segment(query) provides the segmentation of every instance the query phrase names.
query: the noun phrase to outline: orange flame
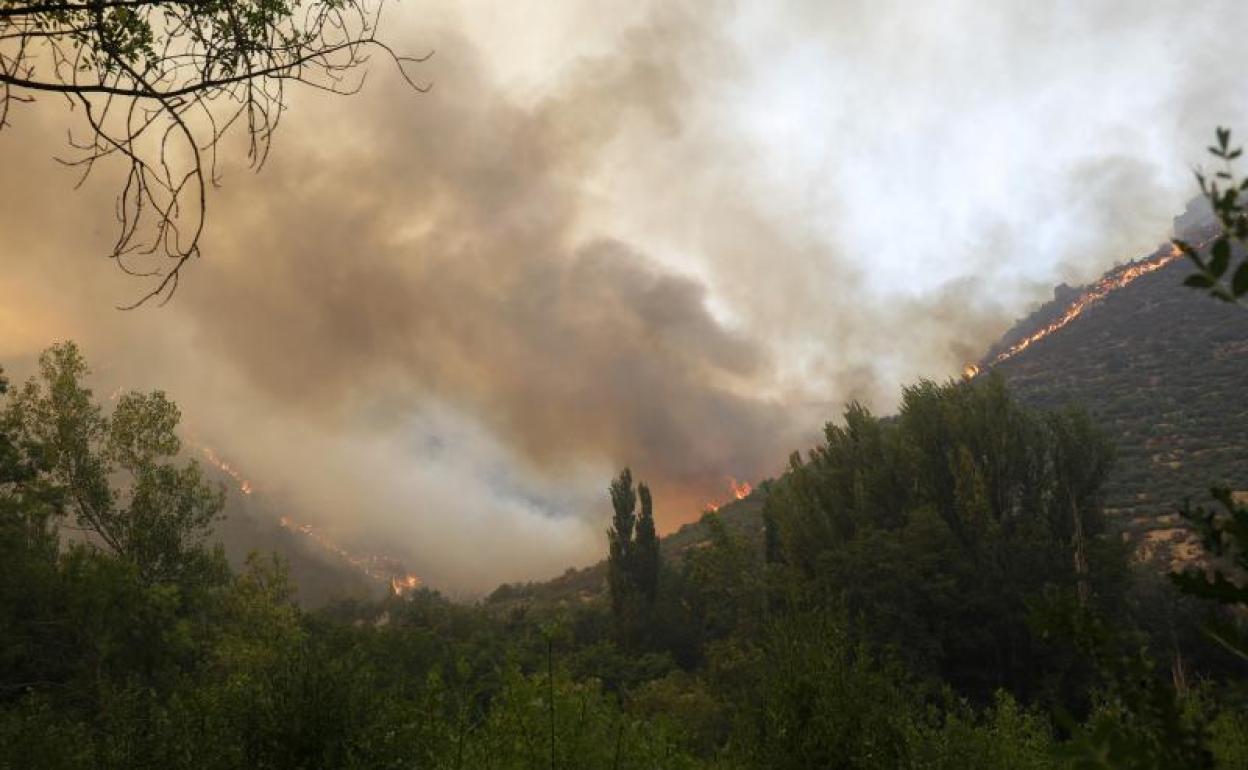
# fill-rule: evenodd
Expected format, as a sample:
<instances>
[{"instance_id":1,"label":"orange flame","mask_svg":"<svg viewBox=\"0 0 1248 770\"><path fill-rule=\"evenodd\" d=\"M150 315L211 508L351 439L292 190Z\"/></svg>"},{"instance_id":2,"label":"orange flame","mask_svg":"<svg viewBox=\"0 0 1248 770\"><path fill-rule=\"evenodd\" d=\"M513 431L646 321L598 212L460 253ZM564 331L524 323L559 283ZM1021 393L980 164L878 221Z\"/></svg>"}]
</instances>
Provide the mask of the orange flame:
<instances>
[{"instance_id":1,"label":"orange flame","mask_svg":"<svg viewBox=\"0 0 1248 770\"><path fill-rule=\"evenodd\" d=\"M967 363L963 369L963 377L968 380L972 379L980 373L980 367L974 363Z\"/></svg>"},{"instance_id":2,"label":"orange flame","mask_svg":"<svg viewBox=\"0 0 1248 770\"><path fill-rule=\"evenodd\" d=\"M753 490L752 486L747 482L738 482L734 477L728 476L727 480L734 499L741 500L749 496ZM714 513L718 511L722 504L711 502L706 502L703 507L703 513Z\"/></svg>"},{"instance_id":3,"label":"orange flame","mask_svg":"<svg viewBox=\"0 0 1248 770\"><path fill-rule=\"evenodd\" d=\"M393 592L400 596L420 586L422 582L418 576L408 572L398 560L386 556L362 555L350 552L310 525L298 523L288 516L283 516L279 518L279 526L309 539L319 547L345 561L367 577L379 583L388 584ZM243 476L240 471L222 459L211 447L201 444L200 449L207 461L234 480L243 494L250 495L255 491L252 482Z\"/></svg>"},{"instance_id":4,"label":"orange flame","mask_svg":"<svg viewBox=\"0 0 1248 770\"><path fill-rule=\"evenodd\" d=\"M729 479L735 499L742 500L751 494L752 490L752 486L747 482L738 482L730 476Z\"/></svg>"},{"instance_id":5,"label":"orange flame","mask_svg":"<svg viewBox=\"0 0 1248 770\"><path fill-rule=\"evenodd\" d=\"M401 578L395 577L391 579L391 588L395 595L400 596L417 588L421 585L421 579L417 576L410 573Z\"/></svg>"},{"instance_id":6,"label":"orange flame","mask_svg":"<svg viewBox=\"0 0 1248 770\"><path fill-rule=\"evenodd\" d=\"M1016 343L993 359L991 365L1002 363L1053 333L1063 328L1077 318L1088 308L1104 299L1108 294L1133 282L1140 277L1160 269L1179 258L1183 253L1176 247L1172 246L1170 250L1150 259L1126 266L1103 278L1072 302L1058 319L1036 332Z\"/></svg>"},{"instance_id":7,"label":"orange flame","mask_svg":"<svg viewBox=\"0 0 1248 770\"><path fill-rule=\"evenodd\" d=\"M205 445L201 445L201 450L204 456L210 464L229 476L236 482L240 491L245 495L250 495L254 490L252 483L241 474L238 470L222 459L217 454L212 448Z\"/></svg>"},{"instance_id":8,"label":"orange flame","mask_svg":"<svg viewBox=\"0 0 1248 770\"><path fill-rule=\"evenodd\" d=\"M389 585L393 592L400 596L422 585L422 581L416 574L407 572L397 559L385 556L356 554L346 549L309 524L297 522L288 516L281 516L278 523L287 530L308 538L320 548L343 560L372 580Z\"/></svg>"}]
</instances>

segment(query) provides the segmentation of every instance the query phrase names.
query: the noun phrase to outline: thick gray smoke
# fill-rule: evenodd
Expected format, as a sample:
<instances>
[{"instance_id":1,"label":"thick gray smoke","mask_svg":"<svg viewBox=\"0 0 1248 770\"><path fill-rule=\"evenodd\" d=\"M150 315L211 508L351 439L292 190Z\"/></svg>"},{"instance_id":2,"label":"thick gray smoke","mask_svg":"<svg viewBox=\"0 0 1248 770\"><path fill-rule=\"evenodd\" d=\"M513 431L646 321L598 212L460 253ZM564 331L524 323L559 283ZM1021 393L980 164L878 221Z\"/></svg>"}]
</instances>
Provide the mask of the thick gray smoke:
<instances>
[{"instance_id":1,"label":"thick gray smoke","mask_svg":"<svg viewBox=\"0 0 1248 770\"><path fill-rule=\"evenodd\" d=\"M71 194L72 178L52 165L67 117L54 101L22 110L0 137L0 260L0 355L10 369L56 338L78 338L97 367L102 385L169 389L196 434L245 471L259 490L359 550L387 550L438 585L471 592L598 559L607 512L605 483L625 463L654 485L662 524L668 530L728 496L728 479L770 476L852 397L887 410L905 381L952 375L1059 280L1080 280L1153 247L1191 191L1190 170L1213 126L1243 118L1227 73L1204 66L1236 47L1215 7L1193 14L1178 3L1081 4L1041 11L1029 4L953 3L935 7L877 3L799 4L764 11L723 5L620 4L620 8L551 4L494 18L486 4L409 8L389 21L398 48L439 51L421 71L435 89L417 97L380 69L361 95L343 100L303 92L292 103L270 163L258 177L230 165L211 205L205 252L170 305L121 314L111 308L143 290L98 258L111 229L107 174ZM1227 2L1219 9L1245 22L1245 11Z\"/></svg>"}]
</instances>

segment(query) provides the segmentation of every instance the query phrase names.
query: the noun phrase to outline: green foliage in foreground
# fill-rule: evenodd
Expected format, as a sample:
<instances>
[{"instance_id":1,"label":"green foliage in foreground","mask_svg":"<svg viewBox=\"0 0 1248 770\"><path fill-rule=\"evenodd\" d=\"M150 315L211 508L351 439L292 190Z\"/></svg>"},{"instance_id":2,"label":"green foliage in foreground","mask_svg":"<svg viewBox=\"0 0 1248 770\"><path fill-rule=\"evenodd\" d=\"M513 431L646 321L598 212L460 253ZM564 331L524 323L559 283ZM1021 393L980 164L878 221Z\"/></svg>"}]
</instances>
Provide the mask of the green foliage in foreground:
<instances>
[{"instance_id":1,"label":"green foliage in foreground","mask_svg":"<svg viewBox=\"0 0 1248 770\"><path fill-rule=\"evenodd\" d=\"M1199 170L1196 175L1202 195L1217 219L1220 230L1204 250L1204 244L1192 244L1177 238L1173 244L1195 265L1197 272L1185 279L1185 286L1207 291L1213 297L1226 302L1241 303L1248 292L1248 260L1243 253L1248 241L1248 178L1239 178L1235 170L1235 161L1241 157L1242 149L1231 142L1231 129L1220 127L1216 130L1215 144L1208 147L1209 154L1219 162L1219 168L1211 174Z\"/></svg>"},{"instance_id":2,"label":"green foliage in foreground","mask_svg":"<svg viewBox=\"0 0 1248 770\"><path fill-rule=\"evenodd\" d=\"M1045 415L1033 413L1012 400L999 377L974 384L921 384L906 390L897 419L877 420L856 404L846 411L844 425L828 425L827 440L804 461L794 455L788 475L773 486L767 514L783 546L776 558L789 581L816 592L817 600L843 596L875 644L892 649L912 670L932 675L982 704L999 688L1072 707L1070 690L1084 674L1063 644L1046 643L1034 633L1029 621L1037 605L1063 595L1075 596L1079 605L1111 614L1119 612L1125 563L1122 548L1104 538L1097 493L1111 461L1111 450L1087 417L1077 410Z\"/></svg>"},{"instance_id":3,"label":"green foliage in foreground","mask_svg":"<svg viewBox=\"0 0 1248 770\"><path fill-rule=\"evenodd\" d=\"M1019 408L999 382L920 385L907 391L900 417L882 421L853 406L820 447L768 487L766 547L742 540L712 514L704 522L707 540L635 585L645 605L624 637L607 597L569 606L516 603L454 604L427 590L373 604L343 603L312 614L296 607L282 561L258 555L233 575L205 538L221 502L192 464L177 465L176 410L161 394L124 395L107 414L85 387L86 366L72 344L49 350L38 378L4 398L0 420L0 768L916 768L1243 767L1248 750L1243 668L1218 645L1176 633L1186 616L1162 613L1174 588L1133 569L1101 529L1096 493L1109 453L1094 427L1079 413L1037 414Z\"/></svg>"}]
</instances>

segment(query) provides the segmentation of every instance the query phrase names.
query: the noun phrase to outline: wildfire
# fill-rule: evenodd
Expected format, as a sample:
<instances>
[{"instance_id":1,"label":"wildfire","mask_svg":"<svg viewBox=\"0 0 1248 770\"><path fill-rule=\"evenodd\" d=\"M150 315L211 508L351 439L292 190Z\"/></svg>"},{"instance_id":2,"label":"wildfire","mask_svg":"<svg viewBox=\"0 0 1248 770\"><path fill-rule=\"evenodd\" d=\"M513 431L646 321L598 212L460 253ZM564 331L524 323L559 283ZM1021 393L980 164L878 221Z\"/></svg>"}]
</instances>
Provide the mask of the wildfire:
<instances>
[{"instance_id":1,"label":"wildfire","mask_svg":"<svg viewBox=\"0 0 1248 770\"><path fill-rule=\"evenodd\" d=\"M401 596L423 585L421 579L413 573L407 572L399 560L386 556L357 554L346 549L309 524L297 522L288 516L281 516L278 523L284 528L307 538L319 547L348 563L367 577L377 582L389 585L394 594Z\"/></svg>"},{"instance_id":2,"label":"wildfire","mask_svg":"<svg viewBox=\"0 0 1248 770\"><path fill-rule=\"evenodd\" d=\"M738 482L730 476L729 479L732 489L734 495L737 500L742 500L751 494L752 490L752 486L747 482Z\"/></svg>"},{"instance_id":3,"label":"wildfire","mask_svg":"<svg viewBox=\"0 0 1248 770\"><path fill-rule=\"evenodd\" d=\"M397 577L391 578L391 589L396 595L401 596L405 593L415 589L421 585L421 581L418 576L410 573L401 578Z\"/></svg>"},{"instance_id":4,"label":"wildfire","mask_svg":"<svg viewBox=\"0 0 1248 770\"><path fill-rule=\"evenodd\" d=\"M963 377L968 380L972 379L980 373L980 367L974 363L967 363L963 369Z\"/></svg>"},{"instance_id":5,"label":"wildfire","mask_svg":"<svg viewBox=\"0 0 1248 770\"><path fill-rule=\"evenodd\" d=\"M195 432L192 429L187 437L190 443L198 447L208 463L230 477L237 484L239 491L246 495L252 495L254 487L251 481L243 476L240 471L221 458L213 448L199 441ZM124 386L118 386L108 396L109 401L117 401L125 390Z\"/></svg>"},{"instance_id":6,"label":"wildfire","mask_svg":"<svg viewBox=\"0 0 1248 770\"><path fill-rule=\"evenodd\" d=\"M217 454L211 447L201 445L201 450L204 456L210 464L229 476L237 483L239 491L246 495L251 495L254 490L252 483L241 474L238 470L222 459Z\"/></svg>"},{"instance_id":7,"label":"wildfire","mask_svg":"<svg viewBox=\"0 0 1248 770\"><path fill-rule=\"evenodd\" d=\"M1103 278L1082 294L1067 307L1060 317L1043 328L1011 346L992 360L990 365L996 365L1013 357L1040 340L1063 328L1082 314L1087 309L1104 299L1108 294L1133 282L1140 277L1160 269L1182 256L1182 252L1176 247L1172 246L1169 250L1150 259L1124 267ZM972 364L967 366L964 372L969 378L978 373L979 368Z\"/></svg>"},{"instance_id":8,"label":"wildfire","mask_svg":"<svg viewBox=\"0 0 1248 770\"><path fill-rule=\"evenodd\" d=\"M320 548L343 560L372 580L382 584L388 584L395 595L401 596L419 587L423 583L418 576L408 572L398 560L384 556L357 554L349 551L309 524L298 523L289 516L281 516L278 522L283 528L308 538ZM207 461L234 480L243 494L250 495L255 491L252 482L243 476L239 470L225 461L210 446L199 444L200 450Z\"/></svg>"},{"instance_id":9,"label":"wildfire","mask_svg":"<svg viewBox=\"0 0 1248 770\"><path fill-rule=\"evenodd\" d=\"M734 499L739 500L745 499L752 493L753 489L750 483L746 482L739 482L733 477L729 476L725 478L729 482L729 487ZM704 513L715 513L721 507L720 503L706 502L703 509Z\"/></svg>"}]
</instances>

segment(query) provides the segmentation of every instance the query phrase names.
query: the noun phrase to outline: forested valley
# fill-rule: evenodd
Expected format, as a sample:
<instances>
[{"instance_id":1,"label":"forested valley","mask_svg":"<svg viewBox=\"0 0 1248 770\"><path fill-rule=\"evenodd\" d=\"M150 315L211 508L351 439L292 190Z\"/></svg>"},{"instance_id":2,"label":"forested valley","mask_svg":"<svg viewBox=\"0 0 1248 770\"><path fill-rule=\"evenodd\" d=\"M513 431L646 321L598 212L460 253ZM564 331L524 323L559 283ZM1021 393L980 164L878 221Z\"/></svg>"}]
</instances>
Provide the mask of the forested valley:
<instances>
[{"instance_id":1,"label":"forested valley","mask_svg":"<svg viewBox=\"0 0 1248 770\"><path fill-rule=\"evenodd\" d=\"M1040 413L1019 405L999 376L909 386L896 416L880 418L852 403L813 450L793 456L783 475L763 484L763 542L735 533L711 512L702 521L706 539L672 559L661 558L650 491L625 471L609 487L615 515L605 541L608 592L578 603L516 600L507 586L480 603L454 603L425 588L376 602L342 601L313 612L296 607L281 558L257 553L235 574L209 538L225 494L195 463L179 460L178 409L161 393L123 393L106 409L89 388L89 367L74 344L49 347L30 382L6 385L0 432L0 549L0 767L373 768L1245 767L1248 763L1248 711L1233 583L1198 570L1172 583L1165 564L1140 561L1120 538L1108 536L1098 497L1115 452L1093 420L1076 408Z\"/></svg>"}]
</instances>

